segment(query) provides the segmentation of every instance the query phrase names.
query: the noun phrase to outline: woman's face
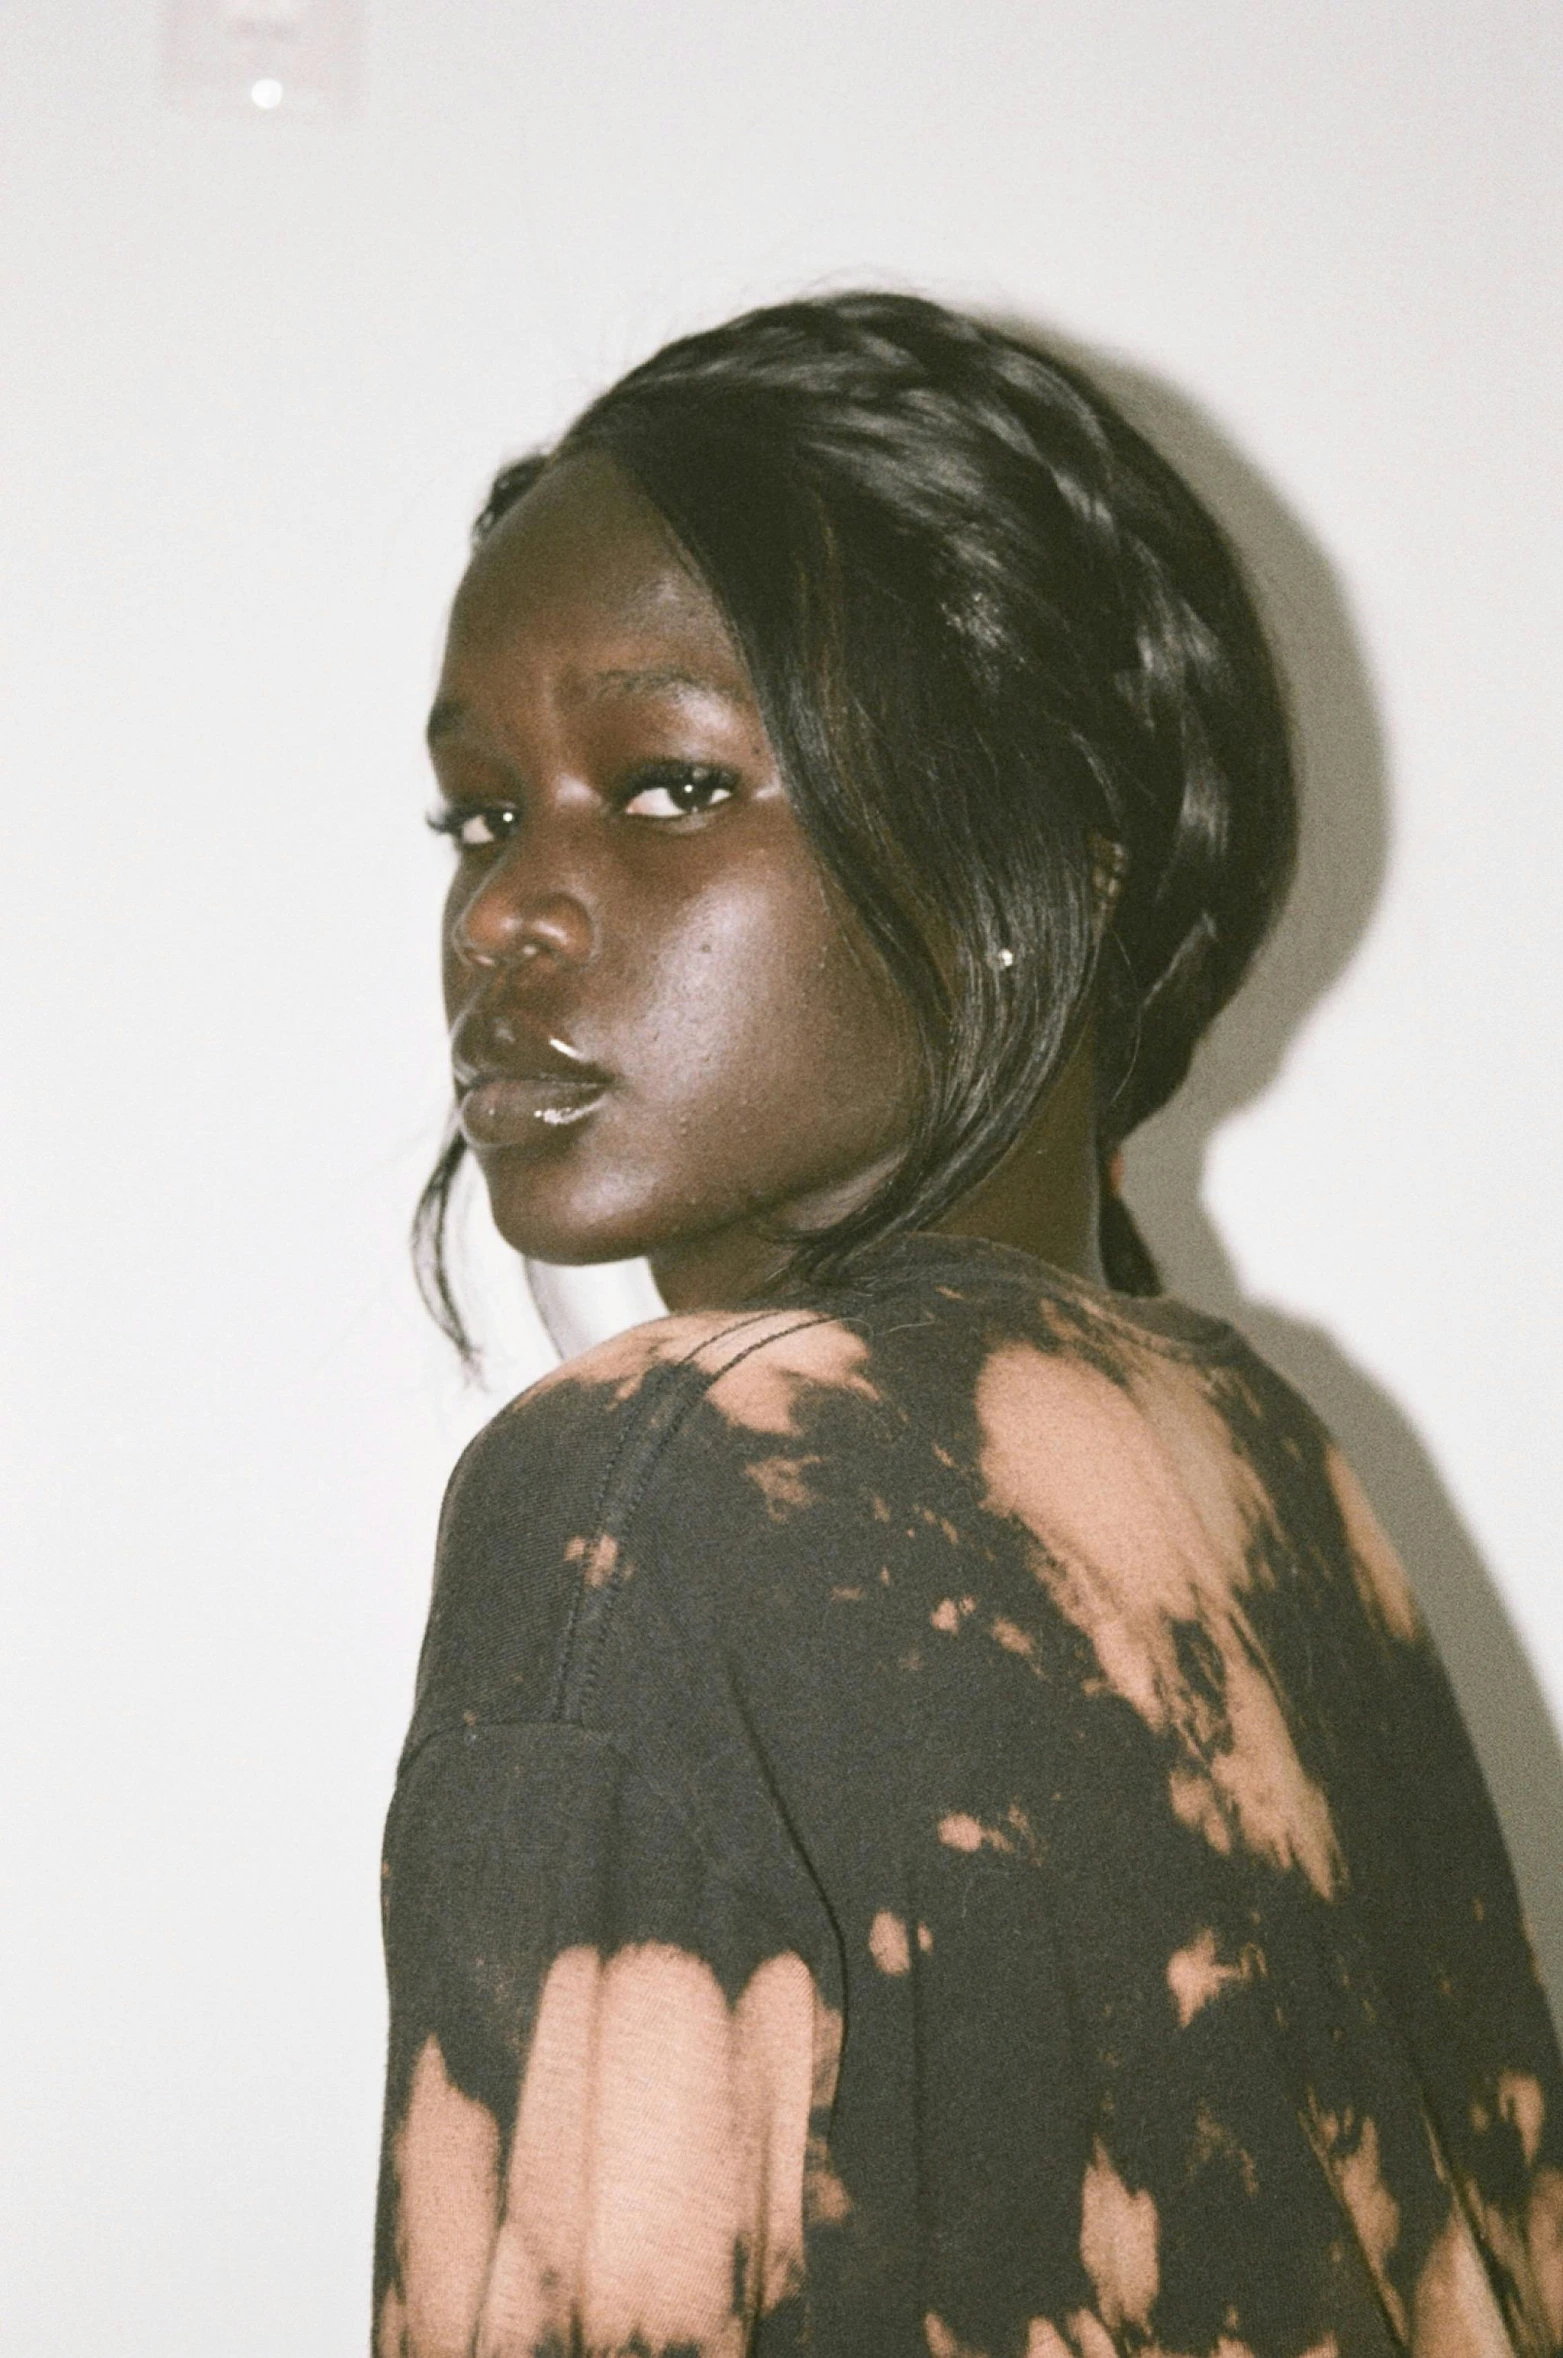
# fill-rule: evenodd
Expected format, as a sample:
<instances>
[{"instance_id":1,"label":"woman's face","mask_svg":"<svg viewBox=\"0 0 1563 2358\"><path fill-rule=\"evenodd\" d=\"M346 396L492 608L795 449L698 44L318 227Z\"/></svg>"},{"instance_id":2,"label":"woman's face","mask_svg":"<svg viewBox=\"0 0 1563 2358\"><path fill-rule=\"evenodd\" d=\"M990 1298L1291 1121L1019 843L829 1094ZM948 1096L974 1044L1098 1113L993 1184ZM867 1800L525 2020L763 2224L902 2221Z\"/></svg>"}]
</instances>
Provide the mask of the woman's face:
<instances>
[{"instance_id":1,"label":"woman's face","mask_svg":"<svg viewBox=\"0 0 1563 2358\"><path fill-rule=\"evenodd\" d=\"M678 1308L740 1300L778 1261L756 1222L815 1226L861 1199L892 1165L911 1121L907 1031L892 991L823 881L788 802L742 663L709 594L685 565L655 511L607 458L586 453L557 464L503 519L474 559L455 601L429 741L457 862L444 916L444 987L461 1126L483 1171L499 1231L521 1253L565 1264L648 1254L665 1299Z\"/></svg>"}]
</instances>

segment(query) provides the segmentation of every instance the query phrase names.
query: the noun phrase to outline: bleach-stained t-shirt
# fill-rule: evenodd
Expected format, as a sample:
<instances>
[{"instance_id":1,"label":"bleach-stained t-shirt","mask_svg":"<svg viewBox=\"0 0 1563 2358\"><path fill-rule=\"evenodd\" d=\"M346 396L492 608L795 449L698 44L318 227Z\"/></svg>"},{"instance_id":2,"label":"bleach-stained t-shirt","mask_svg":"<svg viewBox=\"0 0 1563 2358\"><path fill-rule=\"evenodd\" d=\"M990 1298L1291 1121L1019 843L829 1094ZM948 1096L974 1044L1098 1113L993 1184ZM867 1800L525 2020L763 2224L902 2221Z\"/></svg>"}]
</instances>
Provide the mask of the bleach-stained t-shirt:
<instances>
[{"instance_id":1,"label":"bleach-stained t-shirt","mask_svg":"<svg viewBox=\"0 0 1563 2358\"><path fill-rule=\"evenodd\" d=\"M1356 1482L1312 1414L1232 1331L1168 1302L1129 1303L988 1243L922 1236L880 1252L858 1291L751 1314L679 1316L638 1328L562 1367L490 1423L452 1477L412 1727L387 1828L385 1916L392 2012L374 2333L378 2358L720 2358L1101 2358L1134 2352L1249 2358L1503 2358L1563 2344L1563 2071L1488 1795L1412 1596Z\"/></svg>"}]
</instances>

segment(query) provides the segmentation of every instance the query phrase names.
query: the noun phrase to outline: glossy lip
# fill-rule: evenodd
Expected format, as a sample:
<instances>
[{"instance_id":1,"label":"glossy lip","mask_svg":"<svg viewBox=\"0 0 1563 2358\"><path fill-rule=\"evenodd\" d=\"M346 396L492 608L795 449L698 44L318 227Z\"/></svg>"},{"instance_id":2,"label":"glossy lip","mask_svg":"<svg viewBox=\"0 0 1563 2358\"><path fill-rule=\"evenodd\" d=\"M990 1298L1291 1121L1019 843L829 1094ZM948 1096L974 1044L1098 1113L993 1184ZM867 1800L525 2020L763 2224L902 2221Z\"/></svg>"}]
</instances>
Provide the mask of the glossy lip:
<instances>
[{"instance_id":1,"label":"glossy lip","mask_svg":"<svg viewBox=\"0 0 1563 2358\"><path fill-rule=\"evenodd\" d=\"M476 1078L461 1092L458 1102L458 1126L473 1147L504 1147L536 1142L539 1132L572 1127L586 1120L601 1105L612 1083L599 1075L490 1073Z\"/></svg>"},{"instance_id":2,"label":"glossy lip","mask_svg":"<svg viewBox=\"0 0 1563 2358\"><path fill-rule=\"evenodd\" d=\"M470 1009L452 1030L452 1067L458 1095L457 1116L462 1133L473 1147L505 1147L539 1143L542 1134L582 1123L595 1111L613 1084L613 1076L560 1036L524 1028L513 1011Z\"/></svg>"}]
</instances>

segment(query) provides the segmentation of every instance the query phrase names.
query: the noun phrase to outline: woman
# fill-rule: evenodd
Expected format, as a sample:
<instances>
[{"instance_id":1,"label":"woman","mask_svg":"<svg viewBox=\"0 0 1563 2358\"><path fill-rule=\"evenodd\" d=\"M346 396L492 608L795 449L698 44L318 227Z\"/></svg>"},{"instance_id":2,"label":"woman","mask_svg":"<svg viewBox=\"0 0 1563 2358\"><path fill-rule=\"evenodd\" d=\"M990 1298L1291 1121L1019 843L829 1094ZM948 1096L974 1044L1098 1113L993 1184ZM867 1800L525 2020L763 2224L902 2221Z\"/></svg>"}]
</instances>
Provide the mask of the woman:
<instances>
[{"instance_id":1,"label":"woman","mask_svg":"<svg viewBox=\"0 0 1563 2358\"><path fill-rule=\"evenodd\" d=\"M386 1835L392 2020L376 2324L380 2358L590 2351L1099 2358L1112 2351L1539 2353L1563 2342L1563 2074L1486 1791L1410 1594L1355 1482L1308 1411L1232 1332L1167 1301L1112 1182L1120 1142L1179 1085L1197 1037L1238 984L1286 886L1295 820L1282 698L1234 558L1190 492L1081 377L1009 338L922 302L873 294L783 306L671 347L600 399L556 448L497 479L456 604L430 736L455 863L444 949L459 1123L421 1209L436 1306L467 1348L440 1251L451 1178L471 1152L507 1241L556 1264L646 1256L671 1314L568 1362L489 1425L452 1479L414 1721Z\"/></svg>"}]
</instances>

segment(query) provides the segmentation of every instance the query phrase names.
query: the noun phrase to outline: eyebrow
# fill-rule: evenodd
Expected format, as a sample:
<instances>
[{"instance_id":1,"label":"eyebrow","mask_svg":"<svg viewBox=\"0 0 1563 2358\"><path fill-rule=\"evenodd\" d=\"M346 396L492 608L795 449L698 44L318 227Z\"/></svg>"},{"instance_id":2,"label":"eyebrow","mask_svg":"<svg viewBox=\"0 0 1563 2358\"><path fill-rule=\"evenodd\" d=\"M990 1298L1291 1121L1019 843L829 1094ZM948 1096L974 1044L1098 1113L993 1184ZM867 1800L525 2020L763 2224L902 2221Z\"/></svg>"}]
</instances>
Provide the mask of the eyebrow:
<instances>
[{"instance_id":1,"label":"eyebrow","mask_svg":"<svg viewBox=\"0 0 1563 2358\"><path fill-rule=\"evenodd\" d=\"M714 678L675 666L632 669L608 669L592 674L582 685L582 696L587 702L660 693L675 690L716 698L731 705L740 700L732 687ZM459 698L440 698L433 704L425 733L430 744L457 732L468 717L468 708Z\"/></svg>"},{"instance_id":2,"label":"eyebrow","mask_svg":"<svg viewBox=\"0 0 1563 2358\"><path fill-rule=\"evenodd\" d=\"M586 698L591 701L622 695L652 694L674 689L717 697L729 702L735 701L731 688L710 677L674 666L638 669L607 669L594 674L584 683Z\"/></svg>"}]
</instances>

